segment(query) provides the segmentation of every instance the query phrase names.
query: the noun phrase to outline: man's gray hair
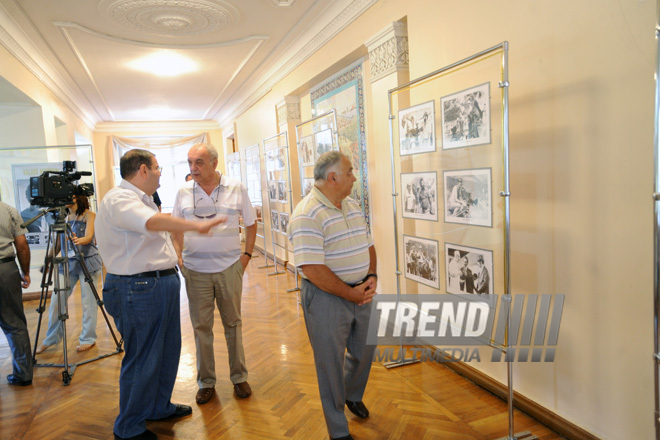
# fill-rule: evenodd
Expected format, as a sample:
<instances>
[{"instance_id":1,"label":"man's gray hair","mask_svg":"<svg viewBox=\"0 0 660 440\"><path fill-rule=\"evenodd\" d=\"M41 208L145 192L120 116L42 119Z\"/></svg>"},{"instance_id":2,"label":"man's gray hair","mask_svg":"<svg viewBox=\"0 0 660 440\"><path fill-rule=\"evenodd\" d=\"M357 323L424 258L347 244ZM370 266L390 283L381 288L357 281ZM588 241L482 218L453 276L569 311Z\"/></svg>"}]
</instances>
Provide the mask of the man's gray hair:
<instances>
[{"instance_id":1,"label":"man's gray hair","mask_svg":"<svg viewBox=\"0 0 660 440\"><path fill-rule=\"evenodd\" d=\"M208 153L212 161L214 160L218 160L219 159L219 155L216 149L212 144L206 143L198 143L200 144L196 144L192 147L197 148L203 147Z\"/></svg>"},{"instance_id":2,"label":"man's gray hair","mask_svg":"<svg viewBox=\"0 0 660 440\"><path fill-rule=\"evenodd\" d=\"M327 180L328 174L333 166L340 164L342 157L345 157L345 155L339 151L334 150L323 154L318 160L315 165L314 170L314 177L315 181Z\"/></svg>"}]
</instances>

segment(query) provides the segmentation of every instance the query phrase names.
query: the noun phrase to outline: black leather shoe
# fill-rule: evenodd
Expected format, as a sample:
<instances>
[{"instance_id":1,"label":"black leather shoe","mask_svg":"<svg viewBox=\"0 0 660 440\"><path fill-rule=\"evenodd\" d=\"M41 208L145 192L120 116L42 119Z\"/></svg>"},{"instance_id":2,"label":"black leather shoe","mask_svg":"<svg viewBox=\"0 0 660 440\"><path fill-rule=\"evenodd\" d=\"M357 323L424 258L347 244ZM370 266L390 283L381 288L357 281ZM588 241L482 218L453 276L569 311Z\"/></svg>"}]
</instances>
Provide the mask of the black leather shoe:
<instances>
[{"instance_id":1,"label":"black leather shoe","mask_svg":"<svg viewBox=\"0 0 660 440\"><path fill-rule=\"evenodd\" d=\"M350 435L339 438L333 438L330 440L354 440L352 436L349 434Z\"/></svg>"},{"instance_id":2,"label":"black leather shoe","mask_svg":"<svg viewBox=\"0 0 660 440\"><path fill-rule=\"evenodd\" d=\"M12 374L11 374L7 376L8 383L11 385L22 386L28 386L32 384L32 380L28 380L24 381L17 378Z\"/></svg>"},{"instance_id":3,"label":"black leather shoe","mask_svg":"<svg viewBox=\"0 0 660 440\"><path fill-rule=\"evenodd\" d=\"M184 417L192 414L192 409L190 406L179 404L175 404L176 408L174 413L168 416L158 419L147 419L153 421L161 421L174 419Z\"/></svg>"},{"instance_id":4,"label":"black leather shoe","mask_svg":"<svg viewBox=\"0 0 660 440\"><path fill-rule=\"evenodd\" d=\"M136 436L128 437L121 437L115 434L114 435L114 439L117 440L157 440L157 435L151 431L147 430L144 431L144 432Z\"/></svg>"},{"instance_id":5,"label":"black leather shoe","mask_svg":"<svg viewBox=\"0 0 660 440\"><path fill-rule=\"evenodd\" d=\"M369 417L369 412L368 410L362 401L357 402L347 401L346 400L346 405L350 411L358 417L361 418L365 418Z\"/></svg>"}]
</instances>

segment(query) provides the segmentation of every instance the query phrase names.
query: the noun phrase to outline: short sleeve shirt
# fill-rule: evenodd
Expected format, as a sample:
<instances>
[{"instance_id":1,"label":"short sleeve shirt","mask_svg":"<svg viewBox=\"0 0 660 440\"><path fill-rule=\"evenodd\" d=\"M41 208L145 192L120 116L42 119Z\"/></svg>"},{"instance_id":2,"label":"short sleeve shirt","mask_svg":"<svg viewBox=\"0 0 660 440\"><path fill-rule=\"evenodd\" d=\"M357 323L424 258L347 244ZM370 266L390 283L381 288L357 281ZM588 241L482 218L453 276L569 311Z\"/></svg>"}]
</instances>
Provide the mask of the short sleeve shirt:
<instances>
[{"instance_id":1,"label":"short sleeve shirt","mask_svg":"<svg viewBox=\"0 0 660 440\"><path fill-rule=\"evenodd\" d=\"M146 227L147 221L153 216L159 213L153 199L128 181L122 180L119 186L110 190L101 201L95 222L95 235L99 252L108 272L117 275L130 275L148 271L172 269L177 263L177 257L169 233L164 231L149 231Z\"/></svg>"},{"instance_id":2,"label":"short sleeve shirt","mask_svg":"<svg viewBox=\"0 0 660 440\"><path fill-rule=\"evenodd\" d=\"M306 197L296 206L289 227L289 239L293 246L296 267L307 265L325 265L343 281L347 283L354 283L360 281L367 275L370 263L369 248L373 245L373 241L363 217L360 207L352 198L348 197L343 200L341 210L334 205L315 186Z\"/></svg>"},{"instance_id":3,"label":"short sleeve shirt","mask_svg":"<svg viewBox=\"0 0 660 440\"><path fill-rule=\"evenodd\" d=\"M178 192L174 204L172 215L190 221L202 221L195 214L202 216L209 215L223 215L227 218L226 222L216 226L206 235L191 231L184 233L183 263L186 268L195 271L205 273L214 273L224 271L240 259L241 247L239 231L239 217L242 217L244 226L253 226L256 221L256 216L245 187L240 181L228 177L223 174L218 186L209 195L194 181L187 182Z\"/></svg>"},{"instance_id":4,"label":"short sleeve shirt","mask_svg":"<svg viewBox=\"0 0 660 440\"><path fill-rule=\"evenodd\" d=\"M0 202L0 258L7 258L15 255L13 244L16 237L27 233L27 229L19 227L23 222L23 221L17 209L3 202Z\"/></svg>"}]
</instances>

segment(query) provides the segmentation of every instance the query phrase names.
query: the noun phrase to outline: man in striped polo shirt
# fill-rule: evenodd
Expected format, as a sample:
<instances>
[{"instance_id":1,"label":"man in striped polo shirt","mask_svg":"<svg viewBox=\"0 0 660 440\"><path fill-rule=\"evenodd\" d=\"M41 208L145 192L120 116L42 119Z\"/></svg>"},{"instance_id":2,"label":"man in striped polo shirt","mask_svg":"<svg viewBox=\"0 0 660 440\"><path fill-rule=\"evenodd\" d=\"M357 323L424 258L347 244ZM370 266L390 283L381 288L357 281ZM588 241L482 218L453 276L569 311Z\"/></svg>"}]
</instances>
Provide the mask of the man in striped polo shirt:
<instances>
[{"instance_id":1,"label":"man in striped polo shirt","mask_svg":"<svg viewBox=\"0 0 660 440\"><path fill-rule=\"evenodd\" d=\"M359 206L349 195L356 179L349 158L338 151L332 151L321 155L314 168L315 184L311 191L295 208L289 227L289 238L293 245L296 266L302 270L302 304L308 335L313 349L322 406L330 437L335 440L352 440L344 412L345 404L357 417L366 418L369 413L362 400L369 374L375 346L366 346L367 331L371 307L367 304L372 301L377 285L375 248Z\"/></svg>"}]
</instances>

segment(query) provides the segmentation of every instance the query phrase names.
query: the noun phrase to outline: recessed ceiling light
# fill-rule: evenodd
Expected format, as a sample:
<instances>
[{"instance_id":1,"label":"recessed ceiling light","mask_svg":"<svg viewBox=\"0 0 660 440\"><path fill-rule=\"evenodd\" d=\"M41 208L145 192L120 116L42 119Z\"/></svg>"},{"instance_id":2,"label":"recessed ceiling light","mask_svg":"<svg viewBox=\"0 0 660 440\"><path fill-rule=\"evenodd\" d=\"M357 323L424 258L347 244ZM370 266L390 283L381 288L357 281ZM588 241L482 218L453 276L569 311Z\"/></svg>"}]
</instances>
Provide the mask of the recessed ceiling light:
<instances>
[{"instance_id":1,"label":"recessed ceiling light","mask_svg":"<svg viewBox=\"0 0 660 440\"><path fill-rule=\"evenodd\" d=\"M129 63L131 68L144 72L151 73L158 76L164 76L173 77L198 70L197 64L190 59L174 52L161 50L153 53Z\"/></svg>"}]
</instances>

